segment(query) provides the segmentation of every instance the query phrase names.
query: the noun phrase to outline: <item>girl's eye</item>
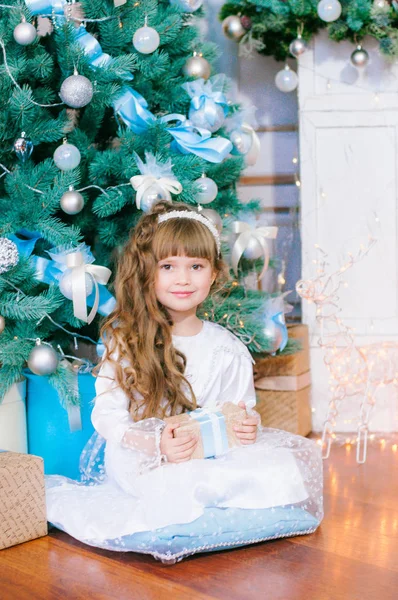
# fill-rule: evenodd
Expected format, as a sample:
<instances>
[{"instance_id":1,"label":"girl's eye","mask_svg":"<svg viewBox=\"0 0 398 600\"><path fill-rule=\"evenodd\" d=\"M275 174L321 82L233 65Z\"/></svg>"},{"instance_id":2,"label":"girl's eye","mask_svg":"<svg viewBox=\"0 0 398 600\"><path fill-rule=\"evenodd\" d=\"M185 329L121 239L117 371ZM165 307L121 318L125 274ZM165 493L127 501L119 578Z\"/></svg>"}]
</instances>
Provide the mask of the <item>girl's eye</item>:
<instances>
[{"instance_id":1,"label":"girl's eye","mask_svg":"<svg viewBox=\"0 0 398 600\"><path fill-rule=\"evenodd\" d=\"M201 270L203 267L203 265L199 264L195 264L191 267L195 270Z\"/></svg>"},{"instance_id":2,"label":"girl's eye","mask_svg":"<svg viewBox=\"0 0 398 600\"><path fill-rule=\"evenodd\" d=\"M168 264L164 264L159 268L166 270L170 270L172 266L173 265Z\"/></svg>"}]
</instances>

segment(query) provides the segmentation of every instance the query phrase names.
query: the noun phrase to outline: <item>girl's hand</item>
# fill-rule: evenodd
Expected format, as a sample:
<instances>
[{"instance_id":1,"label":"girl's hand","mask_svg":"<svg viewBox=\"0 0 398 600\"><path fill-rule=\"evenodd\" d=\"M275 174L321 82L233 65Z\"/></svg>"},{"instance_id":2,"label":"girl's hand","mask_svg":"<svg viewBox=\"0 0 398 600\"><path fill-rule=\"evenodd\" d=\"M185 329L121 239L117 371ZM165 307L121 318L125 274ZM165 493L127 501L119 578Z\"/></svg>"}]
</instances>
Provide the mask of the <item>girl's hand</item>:
<instances>
[{"instance_id":1,"label":"girl's hand","mask_svg":"<svg viewBox=\"0 0 398 600\"><path fill-rule=\"evenodd\" d=\"M242 445L247 445L255 443L257 435L257 430L258 420L256 416L252 417L248 417L239 425L234 426L234 430L236 434ZM239 407L246 409L246 404L243 401L238 404Z\"/></svg>"},{"instance_id":2,"label":"girl's hand","mask_svg":"<svg viewBox=\"0 0 398 600\"><path fill-rule=\"evenodd\" d=\"M198 439L194 434L190 434L176 438L172 436L174 431L181 425L177 424L173 424L167 424L161 435L160 446L161 453L166 456L168 462L173 463L179 463L189 461L196 447Z\"/></svg>"}]
</instances>

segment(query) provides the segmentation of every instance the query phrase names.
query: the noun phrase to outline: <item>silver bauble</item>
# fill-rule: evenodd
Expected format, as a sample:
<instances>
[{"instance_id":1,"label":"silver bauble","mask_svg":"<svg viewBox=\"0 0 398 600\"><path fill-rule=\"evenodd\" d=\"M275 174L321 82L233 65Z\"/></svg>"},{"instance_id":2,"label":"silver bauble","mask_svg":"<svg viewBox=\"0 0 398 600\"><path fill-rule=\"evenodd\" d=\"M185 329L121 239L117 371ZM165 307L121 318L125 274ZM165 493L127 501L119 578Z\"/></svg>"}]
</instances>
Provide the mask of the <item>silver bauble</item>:
<instances>
[{"instance_id":1,"label":"silver bauble","mask_svg":"<svg viewBox=\"0 0 398 600\"><path fill-rule=\"evenodd\" d=\"M358 45L356 49L351 55L351 63L356 67L360 68L366 66L369 60L369 56L368 52L359 45Z\"/></svg>"},{"instance_id":2,"label":"silver bauble","mask_svg":"<svg viewBox=\"0 0 398 600\"><path fill-rule=\"evenodd\" d=\"M74 299L73 298L72 283L72 271L69 269L67 269L62 276L59 282L59 288L61 292L64 296L70 300ZM85 291L86 297L92 293L93 289L93 281L91 276L87 273L85 273Z\"/></svg>"},{"instance_id":3,"label":"silver bauble","mask_svg":"<svg viewBox=\"0 0 398 600\"><path fill-rule=\"evenodd\" d=\"M80 75L77 72L63 81L59 94L62 101L71 108L81 108L86 106L92 99L94 91L92 83L87 77Z\"/></svg>"},{"instance_id":4,"label":"silver bauble","mask_svg":"<svg viewBox=\"0 0 398 600\"><path fill-rule=\"evenodd\" d=\"M290 53L296 58L303 54L307 49L307 46L305 42L302 38L299 34L297 38L290 43L289 48Z\"/></svg>"},{"instance_id":5,"label":"silver bauble","mask_svg":"<svg viewBox=\"0 0 398 600\"><path fill-rule=\"evenodd\" d=\"M53 348L45 344L37 344L32 350L28 359L28 367L34 374L42 376L51 374L56 371L58 364L58 358L57 354Z\"/></svg>"},{"instance_id":6,"label":"silver bauble","mask_svg":"<svg viewBox=\"0 0 398 600\"><path fill-rule=\"evenodd\" d=\"M203 2L203 0L170 0L170 5L175 5L181 8L187 13L192 13L196 11L202 6Z\"/></svg>"},{"instance_id":7,"label":"silver bauble","mask_svg":"<svg viewBox=\"0 0 398 600\"><path fill-rule=\"evenodd\" d=\"M84 199L82 195L78 192L74 190L72 186L71 186L68 191L63 194L61 198L60 203L61 208L66 214L70 215L74 215L79 213L83 209L84 205Z\"/></svg>"},{"instance_id":8,"label":"silver bauble","mask_svg":"<svg viewBox=\"0 0 398 600\"><path fill-rule=\"evenodd\" d=\"M266 319L264 327L262 327L262 334L266 337L267 341L267 348L269 353L273 354L281 347L283 339L282 331L272 319Z\"/></svg>"},{"instance_id":9,"label":"silver bauble","mask_svg":"<svg viewBox=\"0 0 398 600\"><path fill-rule=\"evenodd\" d=\"M204 208L206 209L201 210L200 213L202 215L209 219L214 225L217 229L220 234L223 228L223 223L221 217L218 212L212 209Z\"/></svg>"},{"instance_id":10,"label":"silver bauble","mask_svg":"<svg viewBox=\"0 0 398 600\"><path fill-rule=\"evenodd\" d=\"M19 160L24 163L29 159L33 151L34 146L31 140L27 138L25 132L22 132L20 137L14 141L13 148Z\"/></svg>"},{"instance_id":11,"label":"silver bauble","mask_svg":"<svg viewBox=\"0 0 398 600\"><path fill-rule=\"evenodd\" d=\"M56 165L60 170L65 171L71 170L75 168L80 164L81 156L80 152L77 147L72 144L64 143L55 149L55 153L54 151L53 159Z\"/></svg>"},{"instance_id":12,"label":"silver bauble","mask_svg":"<svg viewBox=\"0 0 398 600\"><path fill-rule=\"evenodd\" d=\"M239 42L242 38L245 35L246 31L241 22L241 18L235 15L231 15L227 17L222 21L222 29L224 34L227 38L236 42Z\"/></svg>"},{"instance_id":13,"label":"silver bauble","mask_svg":"<svg viewBox=\"0 0 398 600\"><path fill-rule=\"evenodd\" d=\"M12 241L4 237L0 237L0 274L4 273L8 271L18 264L19 260L19 255L17 245Z\"/></svg>"},{"instance_id":14,"label":"silver bauble","mask_svg":"<svg viewBox=\"0 0 398 600\"><path fill-rule=\"evenodd\" d=\"M259 257L263 257L264 253L263 249L259 241L256 239L252 237L249 241L243 254L244 257L251 260L255 260L261 258Z\"/></svg>"},{"instance_id":15,"label":"silver bauble","mask_svg":"<svg viewBox=\"0 0 398 600\"><path fill-rule=\"evenodd\" d=\"M218 191L218 187L216 183L211 178L204 176L203 176L195 181L199 190L195 195L195 199L198 204L207 204L213 201L217 197Z\"/></svg>"},{"instance_id":16,"label":"silver bauble","mask_svg":"<svg viewBox=\"0 0 398 600\"><path fill-rule=\"evenodd\" d=\"M0 334L4 331L6 324L4 317L0 315Z\"/></svg>"},{"instance_id":17,"label":"silver bauble","mask_svg":"<svg viewBox=\"0 0 398 600\"><path fill-rule=\"evenodd\" d=\"M208 61L200 55L194 52L194 56L189 58L186 62L183 69L184 73L187 77L202 78L206 80L210 77L211 73L211 67Z\"/></svg>"},{"instance_id":18,"label":"silver bauble","mask_svg":"<svg viewBox=\"0 0 398 600\"><path fill-rule=\"evenodd\" d=\"M214 103L214 110L215 116L211 123L209 122L207 114L205 107L197 109L190 107L189 114L189 119L195 126L199 128L206 129L212 133L216 132L223 125L225 118L224 110L222 106L218 104Z\"/></svg>"},{"instance_id":19,"label":"silver bauble","mask_svg":"<svg viewBox=\"0 0 398 600\"><path fill-rule=\"evenodd\" d=\"M141 198L140 205L140 209L144 212L149 212L155 204L161 201L171 202L171 194L160 185L156 183L154 183L144 192Z\"/></svg>"},{"instance_id":20,"label":"silver bauble","mask_svg":"<svg viewBox=\"0 0 398 600\"><path fill-rule=\"evenodd\" d=\"M37 34L35 27L30 23L23 21L16 26L13 32L14 40L19 44L23 46L29 45L35 41Z\"/></svg>"},{"instance_id":21,"label":"silver bauble","mask_svg":"<svg viewBox=\"0 0 398 600\"><path fill-rule=\"evenodd\" d=\"M336 20L340 17L342 10L342 6L338 0L321 0L317 6L317 11L319 16L323 21L328 22L332 22Z\"/></svg>"}]
</instances>

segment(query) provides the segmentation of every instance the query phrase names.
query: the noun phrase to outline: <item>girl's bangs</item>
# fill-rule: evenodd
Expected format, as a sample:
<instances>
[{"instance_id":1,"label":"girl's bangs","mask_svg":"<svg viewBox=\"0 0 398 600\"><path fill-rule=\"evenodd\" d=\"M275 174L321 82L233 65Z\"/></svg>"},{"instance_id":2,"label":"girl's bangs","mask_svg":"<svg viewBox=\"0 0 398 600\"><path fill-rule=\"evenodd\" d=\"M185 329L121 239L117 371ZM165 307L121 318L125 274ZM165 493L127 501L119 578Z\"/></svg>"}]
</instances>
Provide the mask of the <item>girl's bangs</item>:
<instances>
[{"instance_id":1,"label":"girl's bangs","mask_svg":"<svg viewBox=\"0 0 398 600\"><path fill-rule=\"evenodd\" d=\"M213 264L217 255L216 244L212 234L204 225L194 220L184 219L172 219L161 224L158 228L153 239L153 249L157 262L171 256L184 256L202 258L206 258Z\"/></svg>"}]
</instances>

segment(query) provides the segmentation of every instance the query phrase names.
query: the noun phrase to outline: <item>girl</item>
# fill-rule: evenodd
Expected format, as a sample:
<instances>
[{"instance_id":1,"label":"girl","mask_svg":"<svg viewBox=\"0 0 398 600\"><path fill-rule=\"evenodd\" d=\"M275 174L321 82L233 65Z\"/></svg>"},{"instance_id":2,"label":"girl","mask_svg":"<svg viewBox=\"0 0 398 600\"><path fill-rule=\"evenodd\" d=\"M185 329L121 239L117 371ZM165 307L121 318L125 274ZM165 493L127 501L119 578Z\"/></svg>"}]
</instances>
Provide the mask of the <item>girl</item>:
<instances>
[{"instance_id":1,"label":"girl","mask_svg":"<svg viewBox=\"0 0 398 600\"><path fill-rule=\"evenodd\" d=\"M164 557L151 547L168 528L189 526L194 537L198 523L212 508L215 531L221 527L216 515L229 515L230 510L243 510L245 517L257 510L305 504L316 516L311 525L317 526L322 516L319 470L319 454L313 442L275 430L260 431L257 414L253 410L255 399L251 357L246 347L222 326L197 318L197 307L220 285L228 272L221 258L219 233L210 221L187 206L158 203L152 211L141 218L122 252L115 285L117 306L101 328L106 350L99 369L92 421L97 432L83 451L81 462L84 482L78 483L56 476L47 478L48 520L85 543L117 550L137 550ZM214 459L190 459L199 440L194 435L174 436L177 425L166 424L163 418L202 407L211 409L228 401L247 409L247 417L235 429L242 446Z\"/></svg>"}]
</instances>

